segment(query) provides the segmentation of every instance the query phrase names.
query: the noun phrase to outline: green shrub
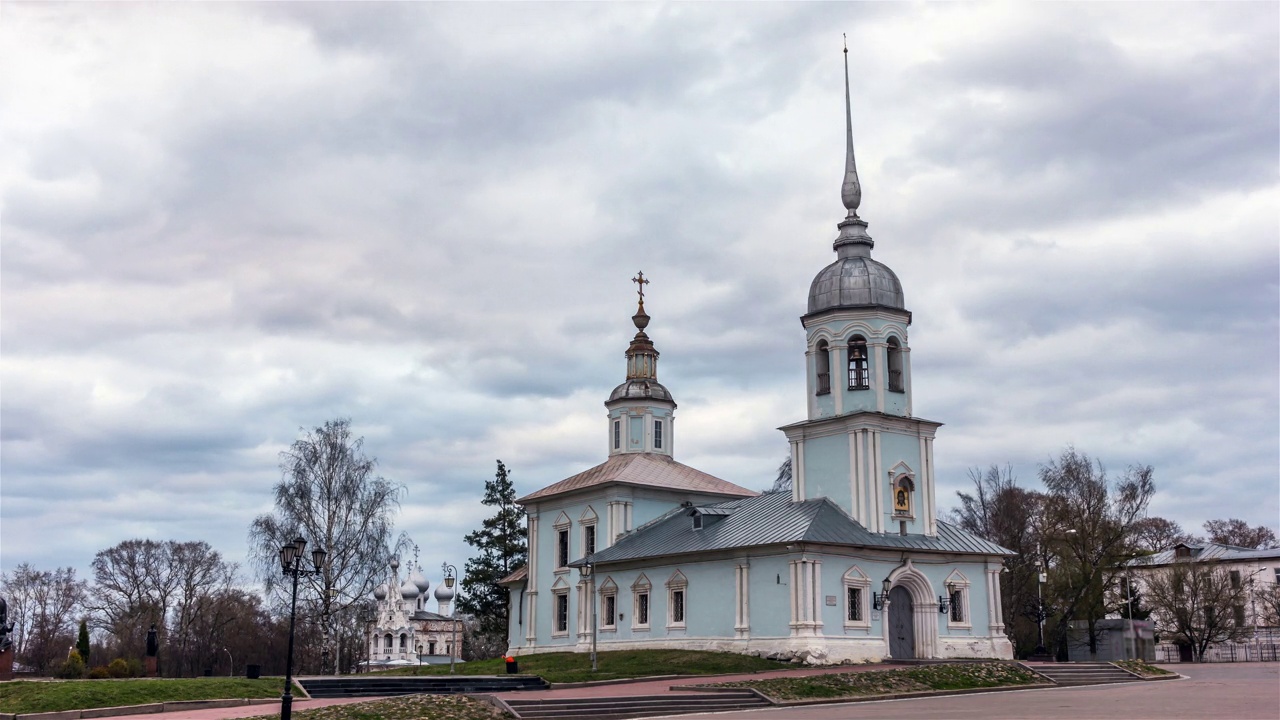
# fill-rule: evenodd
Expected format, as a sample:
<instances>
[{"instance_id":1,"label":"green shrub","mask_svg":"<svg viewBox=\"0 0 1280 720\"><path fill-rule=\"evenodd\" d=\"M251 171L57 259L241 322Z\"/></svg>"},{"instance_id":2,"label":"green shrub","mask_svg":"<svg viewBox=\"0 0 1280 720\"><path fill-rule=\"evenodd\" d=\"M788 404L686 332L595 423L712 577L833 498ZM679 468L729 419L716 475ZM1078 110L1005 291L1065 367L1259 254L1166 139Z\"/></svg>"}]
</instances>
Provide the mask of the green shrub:
<instances>
[{"instance_id":1,"label":"green shrub","mask_svg":"<svg viewBox=\"0 0 1280 720\"><path fill-rule=\"evenodd\" d=\"M85 664L78 651L72 650L69 654L66 660L58 670L57 676L66 679L80 679L84 677L86 673L86 669Z\"/></svg>"},{"instance_id":2,"label":"green shrub","mask_svg":"<svg viewBox=\"0 0 1280 720\"><path fill-rule=\"evenodd\" d=\"M90 679L107 679L111 677L111 674L106 666L94 666L88 673L87 677Z\"/></svg>"},{"instance_id":3,"label":"green shrub","mask_svg":"<svg viewBox=\"0 0 1280 720\"><path fill-rule=\"evenodd\" d=\"M113 678L126 678L131 676L130 666L128 662L122 658L117 658L110 663L107 667L109 675Z\"/></svg>"},{"instance_id":4,"label":"green shrub","mask_svg":"<svg viewBox=\"0 0 1280 720\"><path fill-rule=\"evenodd\" d=\"M136 658L129 658L127 664L130 677L143 677L145 674L145 667L142 662L142 661Z\"/></svg>"}]
</instances>

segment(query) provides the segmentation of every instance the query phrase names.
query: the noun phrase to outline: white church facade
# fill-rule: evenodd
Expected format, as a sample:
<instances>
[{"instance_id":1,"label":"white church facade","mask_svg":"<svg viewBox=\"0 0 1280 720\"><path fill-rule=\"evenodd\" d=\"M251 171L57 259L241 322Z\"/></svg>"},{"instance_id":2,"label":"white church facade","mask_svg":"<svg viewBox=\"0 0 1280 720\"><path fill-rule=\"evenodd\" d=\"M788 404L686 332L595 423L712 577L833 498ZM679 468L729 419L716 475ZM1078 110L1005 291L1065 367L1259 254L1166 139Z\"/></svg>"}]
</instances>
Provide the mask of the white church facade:
<instances>
[{"instance_id":1,"label":"white church facade","mask_svg":"<svg viewBox=\"0 0 1280 720\"><path fill-rule=\"evenodd\" d=\"M806 332L807 419L781 427L790 445L793 476L791 492L757 493L675 461L676 400L657 378L658 351L648 336L642 274L635 336L627 350L627 375L606 401L607 461L519 499L528 516L529 564L503 581L510 593L509 653L516 654L590 649L593 638L598 649L669 648L722 650L820 663L906 658L1011 658L1013 648L1004 633L999 581L1007 550L937 520L932 446L939 423L913 416L908 328L912 320L897 275L870 256L874 244L857 212L862 196L854 160L846 67L847 150L842 199L847 212L833 246L838 257L814 278L802 322Z\"/></svg>"}]
</instances>

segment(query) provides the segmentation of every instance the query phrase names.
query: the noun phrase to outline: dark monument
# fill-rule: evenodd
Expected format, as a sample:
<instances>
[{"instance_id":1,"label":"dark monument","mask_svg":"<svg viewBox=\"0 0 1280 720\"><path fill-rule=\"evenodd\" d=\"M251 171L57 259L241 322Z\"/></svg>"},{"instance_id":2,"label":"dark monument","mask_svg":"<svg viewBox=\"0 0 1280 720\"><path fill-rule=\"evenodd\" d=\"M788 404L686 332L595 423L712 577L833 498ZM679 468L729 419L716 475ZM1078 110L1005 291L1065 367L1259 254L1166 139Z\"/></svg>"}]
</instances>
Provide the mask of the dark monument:
<instances>
[{"instance_id":1,"label":"dark monument","mask_svg":"<svg viewBox=\"0 0 1280 720\"><path fill-rule=\"evenodd\" d=\"M13 676L14 652L11 634L14 624L7 620L7 601L0 596L0 681L12 680Z\"/></svg>"},{"instance_id":2,"label":"dark monument","mask_svg":"<svg viewBox=\"0 0 1280 720\"><path fill-rule=\"evenodd\" d=\"M159 646L157 632L154 622L148 632L146 642L146 673L148 677L157 677L158 660L157 658Z\"/></svg>"}]
</instances>

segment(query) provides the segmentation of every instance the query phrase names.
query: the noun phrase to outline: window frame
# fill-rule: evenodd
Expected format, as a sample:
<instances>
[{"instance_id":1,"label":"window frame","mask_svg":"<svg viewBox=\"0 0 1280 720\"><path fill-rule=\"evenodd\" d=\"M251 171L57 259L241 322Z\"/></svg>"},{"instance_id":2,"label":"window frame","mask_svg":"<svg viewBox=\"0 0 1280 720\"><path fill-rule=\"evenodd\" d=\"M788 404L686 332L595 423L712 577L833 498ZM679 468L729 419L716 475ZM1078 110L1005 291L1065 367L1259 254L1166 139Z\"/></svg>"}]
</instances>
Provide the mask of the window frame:
<instances>
[{"instance_id":1,"label":"window frame","mask_svg":"<svg viewBox=\"0 0 1280 720\"><path fill-rule=\"evenodd\" d=\"M688 607L688 579L680 570L676 570L665 584L667 592L666 629L687 629ZM677 620L677 609L680 613Z\"/></svg>"},{"instance_id":2,"label":"window frame","mask_svg":"<svg viewBox=\"0 0 1280 720\"><path fill-rule=\"evenodd\" d=\"M653 432L653 441L654 449L663 449L663 419L654 419Z\"/></svg>"},{"instance_id":3,"label":"window frame","mask_svg":"<svg viewBox=\"0 0 1280 720\"><path fill-rule=\"evenodd\" d=\"M847 629L853 629L870 630L870 597L871 579L863 573L858 566L853 566L842 576L842 583L844 590L844 597L843 626ZM859 595L859 606L860 620L850 620L850 600L852 591L857 591Z\"/></svg>"},{"instance_id":4,"label":"window frame","mask_svg":"<svg viewBox=\"0 0 1280 720\"><path fill-rule=\"evenodd\" d=\"M621 420L616 418L613 421L613 450L621 450Z\"/></svg>"},{"instance_id":5,"label":"window frame","mask_svg":"<svg viewBox=\"0 0 1280 720\"><path fill-rule=\"evenodd\" d=\"M947 628L952 629L972 629L970 606L970 584L966 577L954 571L948 578L945 584L950 605L947 615Z\"/></svg>"},{"instance_id":6,"label":"window frame","mask_svg":"<svg viewBox=\"0 0 1280 720\"><path fill-rule=\"evenodd\" d=\"M581 524L583 556L585 557L593 554L598 551L598 538L597 523L593 521L591 522L584 522Z\"/></svg>"},{"instance_id":7,"label":"window frame","mask_svg":"<svg viewBox=\"0 0 1280 720\"><path fill-rule=\"evenodd\" d=\"M914 496L915 492L914 481L911 475L907 473L903 473L894 478L891 485L892 513L893 518L904 518L915 519L915 509ZM899 506L897 500L900 490L905 494L906 502L905 508Z\"/></svg>"},{"instance_id":8,"label":"window frame","mask_svg":"<svg viewBox=\"0 0 1280 720\"><path fill-rule=\"evenodd\" d=\"M633 600L632 621L631 628L633 632L648 632L651 628L651 620L652 603L651 592L652 586L646 575L642 573L631 586Z\"/></svg>"},{"instance_id":9,"label":"window frame","mask_svg":"<svg viewBox=\"0 0 1280 720\"><path fill-rule=\"evenodd\" d=\"M569 605L569 595L568 588L553 588L552 593L553 598L552 605L552 638L568 637L569 633L568 627Z\"/></svg>"},{"instance_id":10,"label":"window frame","mask_svg":"<svg viewBox=\"0 0 1280 720\"><path fill-rule=\"evenodd\" d=\"M870 390L869 357L867 340L860 335L854 335L848 340L846 355L846 365L848 373L848 391ZM860 350L860 355L855 355L855 349Z\"/></svg>"},{"instance_id":11,"label":"window frame","mask_svg":"<svg viewBox=\"0 0 1280 720\"><path fill-rule=\"evenodd\" d=\"M570 558L570 534L569 527L556 527L556 571L567 571Z\"/></svg>"},{"instance_id":12,"label":"window frame","mask_svg":"<svg viewBox=\"0 0 1280 720\"><path fill-rule=\"evenodd\" d=\"M887 340L886 356L887 362L887 391L898 393L905 393L905 380L902 345L896 337L890 336Z\"/></svg>"},{"instance_id":13,"label":"window frame","mask_svg":"<svg viewBox=\"0 0 1280 720\"><path fill-rule=\"evenodd\" d=\"M819 341L815 349L815 359L816 395L826 395L831 393L830 346L826 339Z\"/></svg>"}]
</instances>

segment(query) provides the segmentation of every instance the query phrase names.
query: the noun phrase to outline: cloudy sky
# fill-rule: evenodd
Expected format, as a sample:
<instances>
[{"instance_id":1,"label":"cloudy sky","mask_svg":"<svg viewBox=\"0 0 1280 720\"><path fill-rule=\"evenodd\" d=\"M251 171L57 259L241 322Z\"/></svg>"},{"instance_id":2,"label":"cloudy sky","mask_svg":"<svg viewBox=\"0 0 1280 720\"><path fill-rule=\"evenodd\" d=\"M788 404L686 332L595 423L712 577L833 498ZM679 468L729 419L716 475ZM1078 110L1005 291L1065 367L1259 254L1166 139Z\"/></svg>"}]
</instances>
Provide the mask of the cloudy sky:
<instances>
[{"instance_id":1,"label":"cloudy sky","mask_svg":"<svg viewBox=\"0 0 1280 720\"><path fill-rule=\"evenodd\" d=\"M788 448L777 427L804 417L802 315L810 279L833 258L843 158L842 31L849 35L855 138L874 255L898 272L910 311L915 412L944 423L936 446L940 506L951 506L970 466L1011 463L1024 483L1070 442L1118 471L1135 462L1155 465L1159 491L1151 510L1193 529L1218 516L1278 525L1280 248L1280 6L1269 3L1013 4L488 5L484 4L5 4L0 9L0 271L1 566L87 567L95 552L131 537L208 541L232 560L244 560L249 521L270 508L280 452L304 429L347 416L386 476L408 487L397 525L422 544L427 568L470 555L461 538L488 513L477 502L500 457L524 494L602 461L607 451L603 399L623 377L637 269L649 276L650 333L662 353L660 377L679 401L677 458L742 486L766 488Z\"/></svg>"}]
</instances>

